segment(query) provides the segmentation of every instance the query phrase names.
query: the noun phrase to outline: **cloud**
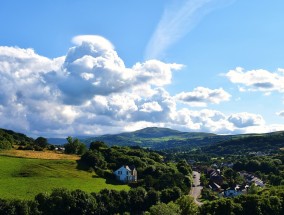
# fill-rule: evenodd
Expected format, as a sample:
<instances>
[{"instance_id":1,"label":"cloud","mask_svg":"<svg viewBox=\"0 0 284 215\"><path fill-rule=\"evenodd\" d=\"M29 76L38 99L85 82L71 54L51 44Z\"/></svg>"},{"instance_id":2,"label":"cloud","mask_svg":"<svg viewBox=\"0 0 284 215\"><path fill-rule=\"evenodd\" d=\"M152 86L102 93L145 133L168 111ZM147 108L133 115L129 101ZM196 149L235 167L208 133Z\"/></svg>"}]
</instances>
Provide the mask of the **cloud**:
<instances>
[{"instance_id":1,"label":"cloud","mask_svg":"<svg viewBox=\"0 0 284 215\"><path fill-rule=\"evenodd\" d=\"M231 123L227 121L227 117L222 113L221 112L216 110L204 109L196 111L191 110L183 108L184 109L178 110L177 110L175 115L174 115L172 123L179 129L183 130L198 131L209 132L221 134L226 134L231 133L234 131L234 127Z\"/></svg>"},{"instance_id":2,"label":"cloud","mask_svg":"<svg viewBox=\"0 0 284 215\"><path fill-rule=\"evenodd\" d=\"M207 106L208 103L218 104L223 101L228 101L230 98L232 96L221 88L217 89L211 89L203 87L197 87L191 92L184 92L180 93L175 96L176 99L187 104L191 106Z\"/></svg>"},{"instance_id":3,"label":"cloud","mask_svg":"<svg viewBox=\"0 0 284 215\"><path fill-rule=\"evenodd\" d=\"M100 50L102 49L109 50L113 50L114 48L113 44L109 41L103 37L98 35L79 35L72 38L72 41L75 45L80 46L84 43L92 43L96 48Z\"/></svg>"},{"instance_id":4,"label":"cloud","mask_svg":"<svg viewBox=\"0 0 284 215\"><path fill-rule=\"evenodd\" d=\"M231 70L227 73L225 75L232 83L244 85L238 89L240 89L240 91L247 91L245 90L254 91L259 91L267 93L275 91L283 93L284 91L284 74L281 69L279 69L275 72L271 72L262 69L256 70L245 71L243 68L239 67L238 66L235 70Z\"/></svg>"},{"instance_id":5,"label":"cloud","mask_svg":"<svg viewBox=\"0 0 284 215\"><path fill-rule=\"evenodd\" d=\"M216 0L184 0L180 1L176 1L165 9L157 27L148 44L145 53L145 59L159 59L164 52L171 46L193 29L204 16L211 11L219 7L227 5L234 1Z\"/></svg>"},{"instance_id":6,"label":"cloud","mask_svg":"<svg viewBox=\"0 0 284 215\"><path fill-rule=\"evenodd\" d=\"M69 104L79 105L89 100L96 95L108 95L112 93L117 93L135 87L142 85L163 86L171 83L172 71L181 69L183 65L177 64L169 64L154 60L147 61L143 63L137 63L131 68L126 68L122 59L120 58L110 42L103 38L98 36L88 36L80 36L73 38L77 46L70 48L65 59L62 69L66 74L62 77L56 77L55 79L60 80L58 84L59 89L62 91L64 99L64 103Z\"/></svg>"},{"instance_id":7,"label":"cloud","mask_svg":"<svg viewBox=\"0 0 284 215\"><path fill-rule=\"evenodd\" d=\"M284 117L284 111L279 111L281 112L277 112L276 115L283 117Z\"/></svg>"},{"instance_id":8,"label":"cloud","mask_svg":"<svg viewBox=\"0 0 284 215\"><path fill-rule=\"evenodd\" d=\"M154 101L152 102L147 102L142 105L140 111L145 112L159 112L163 110L161 106L160 106L158 102Z\"/></svg>"},{"instance_id":9,"label":"cloud","mask_svg":"<svg viewBox=\"0 0 284 215\"><path fill-rule=\"evenodd\" d=\"M261 115L253 114L245 112L240 113L232 114L232 115L228 117L228 121L234 124L234 126L239 127L237 128L242 128L252 126L257 126L264 125L264 123L265 123L263 118Z\"/></svg>"},{"instance_id":10,"label":"cloud","mask_svg":"<svg viewBox=\"0 0 284 215\"><path fill-rule=\"evenodd\" d=\"M151 60L137 63L131 67L126 67L123 61L118 55L111 43L104 38L88 36L80 36L73 39L76 45L70 48L65 56L53 59L38 55L34 50L14 47L0 47L0 127L15 130L35 136L59 136L112 133L133 130L147 126L160 126L189 131L203 131L224 134L257 130L262 131L268 131L283 128L279 125L266 126L262 116L251 113L242 113L226 114L216 110L205 109L191 110L187 108L180 108L177 100L190 104L197 103L205 105L211 103L215 104L229 100L230 96L224 89L210 89L203 87L199 87L190 92L185 92L172 96L165 88L171 84L173 72L182 68L180 64L162 62L157 60Z\"/></svg>"}]
</instances>

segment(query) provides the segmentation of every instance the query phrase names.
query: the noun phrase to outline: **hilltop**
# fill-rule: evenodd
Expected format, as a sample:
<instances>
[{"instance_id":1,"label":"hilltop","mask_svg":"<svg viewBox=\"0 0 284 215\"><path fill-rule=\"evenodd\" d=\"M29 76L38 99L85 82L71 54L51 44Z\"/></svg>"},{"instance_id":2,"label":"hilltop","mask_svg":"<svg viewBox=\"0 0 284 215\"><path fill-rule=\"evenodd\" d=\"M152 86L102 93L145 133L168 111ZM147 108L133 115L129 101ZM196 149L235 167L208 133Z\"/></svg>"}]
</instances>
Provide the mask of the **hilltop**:
<instances>
[{"instance_id":1,"label":"hilltop","mask_svg":"<svg viewBox=\"0 0 284 215\"><path fill-rule=\"evenodd\" d=\"M12 145L17 144L17 145L22 144L24 145L29 144L34 142L33 138L28 137L24 134L15 132L11 130L1 129L0 130L0 149L7 149L12 147Z\"/></svg>"},{"instance_id":2,"label":"hilltop","mask_svg":"<svg viewBox=\"0 0 284 215\"><path fill-rule=\"evenodd\" d=\"M104 135L100 136L87 138L82 140L84 143L88 144L94 141L103 141L109 145L128 146L137 146L150 148L156 150L162 150L171 148L196 147L212 143L214 143L228 139L228 136L222 136L210 133L198 132L183 132L167 128L149 127L136 131L132 132L128 132L117 134Z\"/></svg>"},{"instance_id":3,"label":"hilltop","mask_svg":"<svg viewBox=\"0 0 284 215\"><path fill-rule=\"evenodd\" d=\"M105 135L83 139L82 142L86 143L87 145L94 141L102 141L111 146L113 145L124 146L137 146L149 148L156 150L165 150L175 152L189 151L193 149L199 149L204 152L218 154L234 154L250 152L266 152L284 147L284 132L282 131L269 133L253 134L225 135L219 135L211 133L197 132L183 132L167 128L150 127L132 132L128 132L117 134L113 134Z\"/></svg>"}]
</instances>

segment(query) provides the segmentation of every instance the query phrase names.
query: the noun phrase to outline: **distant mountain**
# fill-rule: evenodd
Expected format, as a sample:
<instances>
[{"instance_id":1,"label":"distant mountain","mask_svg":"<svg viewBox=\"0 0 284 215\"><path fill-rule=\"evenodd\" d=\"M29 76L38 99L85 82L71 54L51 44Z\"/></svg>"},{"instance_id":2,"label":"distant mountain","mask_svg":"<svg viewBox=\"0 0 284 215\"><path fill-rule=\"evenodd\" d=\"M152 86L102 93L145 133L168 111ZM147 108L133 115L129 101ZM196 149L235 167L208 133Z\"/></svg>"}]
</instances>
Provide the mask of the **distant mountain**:
<instances>
[{"instance_id":1,"label":"distant mountain","mask_svg":"<svg viewBox=\"0 0 284 215\"><path fill-rule=\"evenodd\" d=\"M67 143L67 137L65 138L56 138L50 137L52 138L47 138L48 143L54 145L63 145ZM75 136L72 138L78 138L80 141L90 137L91 136Z\"/></svg>"},{"instance_id":2,"label":"distant mountain","mask_svg":"<svg viewBox=\"0 0 284 215\"><path fill-rule=\"evenodd\" d=\"M67 142L66 138L47 138L48 143L54 145L62 145L66 143L67 143Z\"/></svg>"},{"instance_id":3,"label":"distant mountain","mask_svg":"<svg viewBox=\"0 0 284 215\"><path fill-rule=\"evenodd\" d=\"M156 150L163 150L173 148L177 150L182 150L194 147L198 147L227 140L231 138L231 136L215 135L217 134L198 132L183 132L167 128L149 127L137 131L111 135L105 135L83 139L82 141L87 144L91 143L93 141L102 141L109 145L130 146L134 146L147 147Z\"/></svg>"}]
</instances>

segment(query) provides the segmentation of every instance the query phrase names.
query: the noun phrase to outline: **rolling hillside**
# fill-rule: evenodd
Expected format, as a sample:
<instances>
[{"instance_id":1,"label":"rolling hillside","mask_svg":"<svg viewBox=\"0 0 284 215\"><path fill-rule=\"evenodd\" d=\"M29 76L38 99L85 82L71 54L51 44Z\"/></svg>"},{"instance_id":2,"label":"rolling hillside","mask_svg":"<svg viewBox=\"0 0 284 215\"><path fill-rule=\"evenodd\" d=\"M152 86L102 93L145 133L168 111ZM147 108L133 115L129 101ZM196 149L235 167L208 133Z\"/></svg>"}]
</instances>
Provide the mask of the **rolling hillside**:
<instances>
[{"instance_id":1,"label":"rolling hillside","mask_svg":"<svg viewBox=\"0 0 284 215\"><path fill-rule=\"evenodd\" d=\"M33 143L34 141L32 138L28 137L25 135L24 134L15 132L11 130L1 129L0 130L0 149L11 148L13 144L22 144Z\"/></svg>"},{"instance_id":2,"label":"rolling hillside","mask_svg":"<svg viewBox=\"0 0 284 215\"><path fill-rule=\"evenodd\" d=\"M210 133L194 132L183 132L166 128L149 127L137 131L118 134L112 135L105 135L83 139L82 141L87 144L91 143L93 141L103 141L109 145L130 146L134 146L147 147L156 150L163 150L172 148L176 148L178 150L182 150L194 147L199 147L204 145L211 144L230 139L231 136L226 136L218 135Z\"/></svg>"},{"instance_id":3,"label":"rolling hillside","mask_svg":"<svg viewBox=\"0 0 284 215\"><path fill-rule=\"evenodd\" d=\"M39 193L51 192L55 188L65 188L71 190L79 189L89 193L94 192L98 192L105 188L119 190L127 190L130 188L126 185L116 185L107 183L106 179L98 177L94 172L85 171L78 168L77 162L74 160L55 160L22 158L0 155L0 197L6 199L32 199Z\"/></svg>"},{"instance_id":4,"label":"rolling hillside","mask_svg":"<svg viewBox=\"0 0 284 215\"><path fill-rule=\"evenodd\" d=\"M251 134L229 135L218 135L210 133L194 132L183 132L166 128L149 127L137 131L112 135L105 135L83 139L82 141L87 144L93 141L102 141L109 145L130 146L148 147L154 150L165 150L173 152L183 152L198 148L207 153L222 154L236 154L261 151L262 152L274 150L284 147L284 132L277 132L261 134Z\"/></svg>"},{"instance_id":5,"label":"rolling hillside","mask_svg":"<svg viewBox=\"0 0 284 215\"><path fill-rule=\"evenodd\" d=\"M263 153L269 153L273 151L278 151L279 149L284 147L284 132L282 131L280 132L275 132L262 134L258 134L240 135L233 136L229 139L225 141L217 143L213 145L209 145L202 147L202 151L206 153L211 153L219 155L234 154L244 154L260 152Z\"/></svg>"}]
</instances>

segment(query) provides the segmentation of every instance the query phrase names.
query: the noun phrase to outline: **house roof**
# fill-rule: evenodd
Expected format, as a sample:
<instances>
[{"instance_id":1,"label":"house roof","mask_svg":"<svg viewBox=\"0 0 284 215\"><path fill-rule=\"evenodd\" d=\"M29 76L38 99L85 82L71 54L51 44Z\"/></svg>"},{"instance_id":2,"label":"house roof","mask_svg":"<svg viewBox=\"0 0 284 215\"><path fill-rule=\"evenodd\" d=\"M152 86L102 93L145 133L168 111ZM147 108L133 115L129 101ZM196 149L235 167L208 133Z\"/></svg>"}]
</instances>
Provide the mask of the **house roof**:
<instances>
[{"instance_id":1,"label":"house roof","mask_svg":"<svg viewBox=\"0 0 284 215\"><path fill-rule=\"evenodd\" d=\"M119 168L119 169L124 168L129 171L133 171L135 168L135 166L134 165L128 166L129 165L124 165Z\"/></svg>"}]
</instances>

